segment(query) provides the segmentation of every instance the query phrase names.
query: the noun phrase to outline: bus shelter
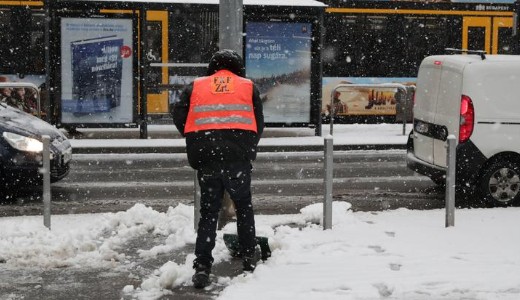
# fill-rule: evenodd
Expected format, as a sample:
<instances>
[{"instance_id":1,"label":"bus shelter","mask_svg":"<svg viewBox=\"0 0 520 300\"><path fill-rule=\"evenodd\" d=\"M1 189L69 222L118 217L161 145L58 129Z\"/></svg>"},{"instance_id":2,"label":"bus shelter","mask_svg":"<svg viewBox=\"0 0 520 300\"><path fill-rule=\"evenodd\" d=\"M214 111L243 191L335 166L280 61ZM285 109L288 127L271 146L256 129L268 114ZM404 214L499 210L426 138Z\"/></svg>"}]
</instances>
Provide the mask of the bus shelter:
<instances>
[{"instance_id":1,"label":"bus shelter","mask_svg":"<svg viewBox=\"0 0 520 300\"><path fill-rule=\"evenodd\" d=\"M55 112L53 122L62 127L145 127L150 120L159 123L170 118L171 109L185 86L197 77L205 75L207 64L212 54L218 50L219 29L219 2L215 0L207 1L194 0L176 1L118 1L59 0L46 2L46 10L49 15L49 63L48 74L50 90L49 96ZM296 1L286 1L282 4L272 5L273 1L255 0L244 0L243 27L243 55L246 68L246 76L254 81L259 88L263 101L266 126L318 126L321 122L321 28L325 4L314 0Z\"/></svg>"}]
</instances>

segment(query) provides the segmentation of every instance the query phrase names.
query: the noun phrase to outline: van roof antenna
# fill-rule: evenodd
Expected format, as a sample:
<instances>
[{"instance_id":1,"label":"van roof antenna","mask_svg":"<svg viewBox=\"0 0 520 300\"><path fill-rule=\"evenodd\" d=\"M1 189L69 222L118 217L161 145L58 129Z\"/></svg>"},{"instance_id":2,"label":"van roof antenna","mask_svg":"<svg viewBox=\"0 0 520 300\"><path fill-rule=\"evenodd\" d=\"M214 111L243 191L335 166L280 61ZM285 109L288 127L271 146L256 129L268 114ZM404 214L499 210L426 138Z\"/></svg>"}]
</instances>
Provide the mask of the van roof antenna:
<instances>
[{"instance_id":1,"label":"van roof antenna","mask_svg":"<svg viewBox=\"0 0 520 300\"><path fill-rule=\"evenodd\" d=\"M473 50L463 49L449 48L445 48L445 52L446 51L458 53L475 54L480 55L481 59L484 60L486 59L486 55L485 57L486 51L480 50Z\"/></svg>"}]
</instances>

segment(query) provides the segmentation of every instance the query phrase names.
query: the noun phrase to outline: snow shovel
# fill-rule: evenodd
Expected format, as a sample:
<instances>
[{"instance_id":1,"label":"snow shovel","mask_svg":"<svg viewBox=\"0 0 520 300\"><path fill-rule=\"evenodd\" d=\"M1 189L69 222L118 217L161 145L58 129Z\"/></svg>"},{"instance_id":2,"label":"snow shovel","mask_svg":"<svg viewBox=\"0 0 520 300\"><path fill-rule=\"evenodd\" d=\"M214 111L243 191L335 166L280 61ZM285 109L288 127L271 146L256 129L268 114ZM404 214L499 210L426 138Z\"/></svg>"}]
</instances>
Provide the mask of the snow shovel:
<instances>
[{"instance_id":1,"label":"snow shovel","mask_svg":"<svg viewBox=\"0 0 520 300\"><path fill-rule=\"evenodd\" d=\"M232 257L241 257L241 249L238 238L238 235L234 234L224 234L223 237L226 246L230 252ZM257 236L255 237L257 245L261 246L260 247L261 253L261 259L264 261L268 259L271 255L271 251L268 242L268 238L266 237Z\"/></svg>"}]
</instances>

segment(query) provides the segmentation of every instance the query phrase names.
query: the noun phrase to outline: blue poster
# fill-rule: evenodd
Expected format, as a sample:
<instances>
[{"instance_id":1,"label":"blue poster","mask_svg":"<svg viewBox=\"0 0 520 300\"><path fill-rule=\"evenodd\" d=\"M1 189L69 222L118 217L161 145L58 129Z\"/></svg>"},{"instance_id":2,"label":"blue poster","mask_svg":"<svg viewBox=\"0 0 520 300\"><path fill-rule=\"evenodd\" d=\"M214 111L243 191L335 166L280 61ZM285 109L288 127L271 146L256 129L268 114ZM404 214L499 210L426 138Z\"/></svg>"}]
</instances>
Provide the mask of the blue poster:
<instances>
[{"instance_id":1,"label":"blue poster","mask_svg":"<svg viewBox=\"0 0 520 300\"><path fill-rule=\"evenodd\" d=\"M133 123L134 102L133 87L133 24L131 19L68 18L61 18L61 120L63 124L72 123L92 124L109 123Z\"/></svg>"},{"instance_id":2,"label":"blue poster","mask_svg":"<svg viewBox=\"0 0 520 300\"><path fill-rule=\"evenodd\" d=\"M246 49L245 54L246 76L254 81L259 88L264 108L265 123L310 123L311 104L310 100L311 54L311 23L259 22L248 22L246 26Z\"/></svg>"},{"instance_id":3,"label":"blue poster","mask_svg":"<svg viewBox=\"0 0 520 300\"><path fill-rule=\"evenodd\" d=\"M121 59L120 50L123 45L123 39L112 36L107 37L75 41L71 42L72 67L72 97L71 101L63 101L62 106L62 112L71 112L77 115L84 114L102 112L107 112L111 109L120 105L121 97L122 57Z\"/></svg>"}]
</instances>

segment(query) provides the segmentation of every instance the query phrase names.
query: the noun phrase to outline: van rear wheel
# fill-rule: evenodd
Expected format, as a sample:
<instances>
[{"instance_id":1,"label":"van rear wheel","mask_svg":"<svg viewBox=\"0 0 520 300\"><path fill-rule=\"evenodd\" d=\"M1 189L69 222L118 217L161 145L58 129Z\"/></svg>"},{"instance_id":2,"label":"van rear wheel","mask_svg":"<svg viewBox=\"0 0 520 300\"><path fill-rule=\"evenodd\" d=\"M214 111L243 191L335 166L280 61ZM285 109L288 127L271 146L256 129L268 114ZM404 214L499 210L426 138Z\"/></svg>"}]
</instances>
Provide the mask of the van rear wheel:
<instances>
[{"instance_id":1,"label":"van rear wheel","mask_svg":"<svg viewBox=\"0 0 520 300\"><path fill-rule=\"evenodd\" d=\"M503 206L512 204L520 200L520 164L509 161L497 161L486 168L481 178L480 185L480 189L485 201L495 206Z\"/></svg>"}]
</instances>

